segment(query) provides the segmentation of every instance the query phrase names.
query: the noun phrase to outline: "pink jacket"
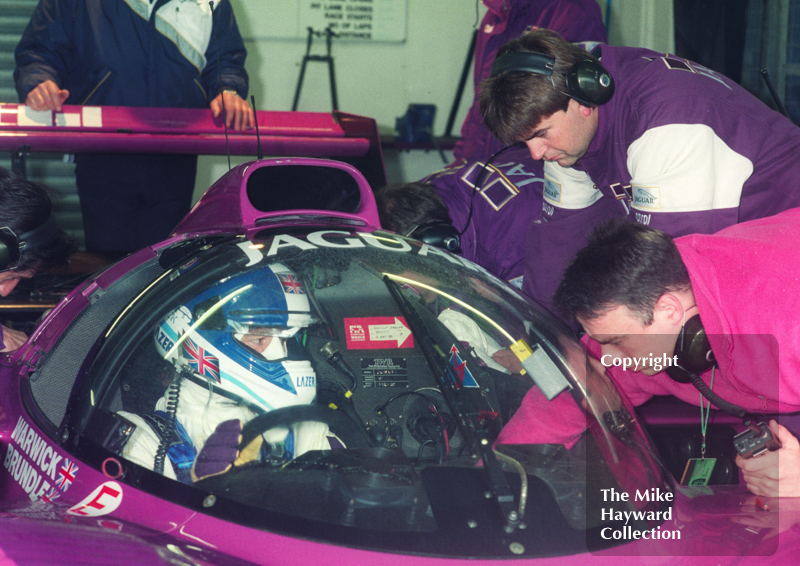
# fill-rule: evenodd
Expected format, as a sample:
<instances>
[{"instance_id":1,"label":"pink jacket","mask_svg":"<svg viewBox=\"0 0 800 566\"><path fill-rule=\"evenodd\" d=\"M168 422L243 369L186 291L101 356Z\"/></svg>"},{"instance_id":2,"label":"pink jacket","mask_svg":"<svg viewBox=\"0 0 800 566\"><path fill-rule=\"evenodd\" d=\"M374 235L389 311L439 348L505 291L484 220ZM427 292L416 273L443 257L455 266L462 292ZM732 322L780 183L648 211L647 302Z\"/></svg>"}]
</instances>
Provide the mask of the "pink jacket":
<instances>
[{"instance_id":1,"label":"pink jacket","mask_svg":"<svg viewBox=\"0 0 800 566\"><path fill-rule=\"evenodd\" d=\"M689 274L699 313L719 366L715 376L713 391L725 400L755 412L800 412L800 207L769 217L733 225L712 235L698 234L681 237L675 240ZM613 366L608 372L636 406L656 395L673 395L696 406L700 403L700 394L692 385L676 383L664 372L649 377ZM598 354L600 345L588 339L589 349ZM711 370L701 376L710 384Z\"/></svg>"}]
</instances>

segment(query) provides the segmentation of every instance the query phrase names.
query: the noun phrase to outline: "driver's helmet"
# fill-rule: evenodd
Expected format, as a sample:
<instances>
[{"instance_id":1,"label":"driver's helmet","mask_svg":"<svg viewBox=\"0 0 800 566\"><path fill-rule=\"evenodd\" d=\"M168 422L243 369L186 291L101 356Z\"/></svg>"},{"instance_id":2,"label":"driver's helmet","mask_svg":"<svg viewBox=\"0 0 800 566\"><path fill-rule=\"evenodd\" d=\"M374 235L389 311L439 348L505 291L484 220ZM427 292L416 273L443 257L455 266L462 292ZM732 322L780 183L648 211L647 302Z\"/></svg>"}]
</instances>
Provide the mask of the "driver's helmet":
<instances>
[{"instance_id":1,"label":"driver's helmet","mask_svg":"<svg viewBox=\"0 0 800 566\"><path fill-rule=\"evenodd\" d=\"M257 412L312 402L316 393L315 373L296 337L300 330L318 321L313 312L303 282L283 264L276 263L220 282L169 314L155 331L156 347L164 358L177 366L193 381L235 401L246 403ZM245 345L253 337L269 344L261 353Z\"/></svg>"}]
</instances>

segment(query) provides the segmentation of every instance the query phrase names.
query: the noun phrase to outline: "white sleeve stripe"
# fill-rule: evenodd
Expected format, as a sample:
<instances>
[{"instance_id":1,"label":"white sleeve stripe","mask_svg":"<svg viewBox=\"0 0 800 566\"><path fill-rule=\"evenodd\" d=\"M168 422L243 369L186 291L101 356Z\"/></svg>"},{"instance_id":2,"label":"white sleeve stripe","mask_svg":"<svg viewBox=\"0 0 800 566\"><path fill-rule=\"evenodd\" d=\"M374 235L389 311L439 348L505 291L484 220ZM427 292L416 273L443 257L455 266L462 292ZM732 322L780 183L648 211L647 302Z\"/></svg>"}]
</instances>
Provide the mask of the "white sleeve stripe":
<instances>
[{"instance_id":1,"label":"white sleeve stripe","mask_svg":"<svg viewBox=\"0 0 800 566\"><path fill-rule=\"evenodd\" d=\"M602 193L595 185L592 180L586 172L567 167L562 167L555 162L547 161L544 164L544 177L543 196L548 203L561 209L580 209L589 207L602 197Z\"/></svg>"},{"instance_id":2,"label":"white sleeve stripe","mask_svg":"<svg viewBox=\"0 0 800 566\"><path fill-rule=\"evenodd\" d=\"M649 212L684 212L734 208L739 206L743 186L753 172L753 162L732 150L709 126L700 124L671 124L650 129L628 147L627 165L631 176L632 208Z\"/></svg>"}]
</instances>

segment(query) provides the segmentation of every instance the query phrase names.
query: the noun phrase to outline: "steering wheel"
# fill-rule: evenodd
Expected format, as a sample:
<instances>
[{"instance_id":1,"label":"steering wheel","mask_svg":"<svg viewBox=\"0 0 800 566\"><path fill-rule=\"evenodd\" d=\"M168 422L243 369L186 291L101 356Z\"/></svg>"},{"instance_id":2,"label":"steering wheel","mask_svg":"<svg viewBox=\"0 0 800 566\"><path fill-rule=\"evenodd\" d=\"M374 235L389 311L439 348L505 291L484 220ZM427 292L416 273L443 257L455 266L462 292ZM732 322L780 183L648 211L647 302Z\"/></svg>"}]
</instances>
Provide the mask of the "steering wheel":
<instances>
[{"instance_id":1,"label":"steering wheel","mask_svg":"<svg viewBox=\"0 0 800 566\"><path fill-rule=\"evenodd\" d=\"M371 442L364 429L350 417L342 412L323 405L296 405L287 407L279 408L257 416L243 426L241 447L247 446L254 439L265 432L276 427L288 428L297 423L304 422L319 422L327 424L333 433L344 443L347 448L366 448L371 447Z\"/></svg>"}]
</instances>

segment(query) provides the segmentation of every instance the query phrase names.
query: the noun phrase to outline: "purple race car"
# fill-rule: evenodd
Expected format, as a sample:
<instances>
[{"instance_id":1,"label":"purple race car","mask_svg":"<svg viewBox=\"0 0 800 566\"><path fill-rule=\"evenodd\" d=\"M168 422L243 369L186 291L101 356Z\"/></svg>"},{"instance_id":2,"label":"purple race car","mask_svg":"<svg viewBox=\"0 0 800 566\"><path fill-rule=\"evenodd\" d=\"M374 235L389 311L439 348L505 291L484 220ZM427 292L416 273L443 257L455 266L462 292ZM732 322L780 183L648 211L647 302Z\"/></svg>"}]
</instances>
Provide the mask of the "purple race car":
<instances>
[{"instance_id":1,"label":"purple race car","mask_svg":"<svg viewBox=\"0 0 800 566\"><path fill-rule=\"evenodd\" d=\"M53 309L25 346L4 361L0 384L0 564L317 564L446 565L469 559L471 564L767 564L796 556L799 513L757 500L739 486L680 486L632 408L571 333L484 270L448 252L380 230L372 190L359 169L339 161L304 158L257 160L234 168L211 187L167 241L130 256L83 283Z\"/></svg>"}]
</instances>

